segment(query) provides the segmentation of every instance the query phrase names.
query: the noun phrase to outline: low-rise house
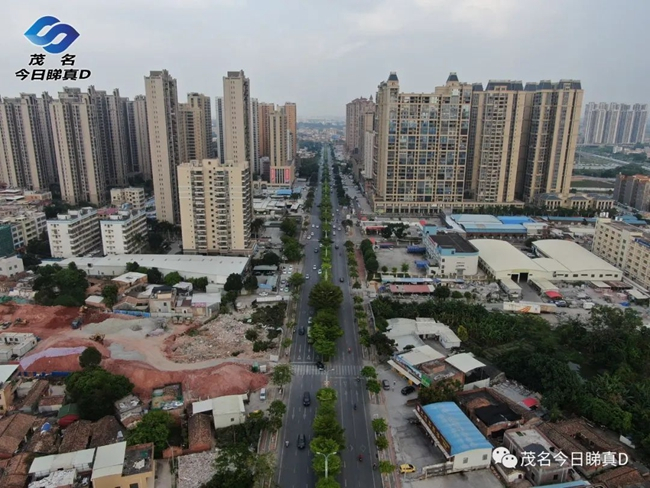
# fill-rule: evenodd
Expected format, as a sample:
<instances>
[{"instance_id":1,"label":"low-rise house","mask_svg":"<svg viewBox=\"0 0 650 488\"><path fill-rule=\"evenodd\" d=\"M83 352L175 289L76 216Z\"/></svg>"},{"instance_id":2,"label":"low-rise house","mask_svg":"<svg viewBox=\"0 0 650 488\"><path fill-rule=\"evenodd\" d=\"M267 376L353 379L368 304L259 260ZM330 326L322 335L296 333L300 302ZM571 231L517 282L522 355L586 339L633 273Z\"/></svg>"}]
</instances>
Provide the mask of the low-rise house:
<instances>
[{"instance_id":1,"label":"low-rise house","mask_svg":"<svg viewBox=\"0 0 650 488\"><path fill-rule=\"evenodd\" d=\"M110 281L118 287L118 293L121 294L127 293L135 287L147 285L147 274L136 272L128 272L117 277Z\"/></svg>"},{"instance_id":2,"label":"low-rise house","mask_svg":"<svg viewBox=\"0 0 650 488\"><path fill-rule=\"evenodd\" d=\"M208 415L200 413L190 416L188 423L188 432L189 450L193 453L195 453L212 450L214 443L214 438L212 432L210 418Z\"/></svg>"},{"instance_id":3,"label":"low-rise house","mask_svg":"<svg viewBox=\"0 0 650 488\"><path fill-rule=\"evenodd\" d=\"M108 415L93 423L92 428L92 434L89 448L96 448L102 446L124 441L123 427L119 423L115 417L111 415Z\"/></svg>"},{"instance_id":4,"label":"low-rise house","mask_svg":"<svg viewBox=\"0 0 650 488\"><path fill-rule=\"evenodd\" d=\"M39 403L44 396L49 392L49 381L40 379L32 383L32 386L24 397L16 401L14 409L24 413L37 413Z\"/></svg>"},{"instance_id":5,"label":"low-rise house","mask_svg":"<svg viewBox=\"0 0 650 488\"><path fill-rule=\"evenodd\" d=\"M173 287L167 286L158 286L153 289L149 301L150 313L170 313L173 311L176 297L176 291Z\"/></svg>"},{"instance_id":6,"label":"low-rise house","mask_svg":"<svg viewBox=\"0 0 650 488\"><path fill-rule=\"evenodd\" d=\"M535 416L527 414L525 409L508 401L493 390L488 388L478 388L457 393L457 401L462 409L478 428L485 437L492 438L501 438L506 430L519 427Z\"/></svg>"},{"instance_id":7,"label":"low-rise house","mask_svg":"<svg viewBox=\"0 0 650 488\"><path fill-rule=\"evenodd\" d=\"M62 407L59 411L57 418L58 423L61 428L65 428L80 418L77 404L67 404Z\"/></svg>"},{"instance_id":8,"label":"low-rise house","mask_svg":"<svg viewBox=\"0 0 650 488\"><path fill-rule=\"evenodd\" d=\"M54 473L61 471L72 471L76 474L89 474L92 470L95 453L95 449L88 449L69 453L38 457L32 461L28 472L35 480L39 480L50 477ZM75 476L72 476L73 481Z\"/></svg>"},{"instance_id":9,"label":"low-rise house","mask_svg":"<svg viewBox=\"0 0 650 488\"><path fill-rule=\"evenodd\" d=\"M59 443L59 427L55 424L53 424L44 419L39 419L34 425L34 434L33 434L24 448L24 452L28 452L38 455L49 455L58 453Z\"/></svg>"},{"instance_id":10,"label":"low-rise house","mask_svg":"<svg viewBox=\"0 0 650 488\"><path fill-rule=\"evenodd\" d=\"M128 429L133 429L141 420L144 414L143 406L141 401L136 395L129 395L115 402L116 413L121 423Z\"/></svg>"},{"instance_id":11,"label":"low-rise house","mask_svg":"<svg viewBox=\"0 0 650 488\"><path fill-rule=\"evenodd\" d=\"M219 312L221 301L221 295L218 293L194 293L191 299L192 314L196 317L210 317Z\"/></svg>"},{"instance_id":12,"label":"low-rise house","mask_svg":"<svg viewBox=\"0 0 650 488\"><path fill-rule=\"evenodd\" d=\"M24 355L35 347L37 343L37 339L35 335L31 333L15 333L4 332L0 334L0 362L8 362L14 359L22 358Z\"/></svg>"},{"instance_id":13,"label":"low-rise house","mask_svg":"<svg viewBox=\"0 0 650 488\"><path fill-rule=\"evenodd\" d=\"M93 430L92 422L85 420L78 420L67 427L63 432L63 438L59 449L59 453L67 453L74 452L86 449L88 447Z\"/></svg>"},{"instance_id":14,"label":"low-rise house","mask_svg":"<svg viewBox=\"0 0 650 488\"><path fill-rule=\"evenodd\" d=\"M65 395L51 395L41 398L38 404L38 412L42 414L49 413L57 413L61 409L65 402Z\"/></svg>"},{"instance_id":15,"label":"low-rise house","mask_svg":"<svg viewBox=\"0 0 650 488\"><path fill-rule=\"evenodd\" d=\"M85 300L85 305L89 307L100 309L105 309L106 307L104 303L104 297L97 295L89 295Z\"/></svg>"},{"instance_id":16,"label":"low-rise house","mask_svg":"<svg viewBox=\"0 0 650 488\"><path fill-rule=\"evenodd\" d=\"M96 452L91 479L94 488L143 488L153 486L155 477L154 447L152 443L126 447L126 441L115 444L99 447Z\"/></svg>"},{"instance_id":17,"label":"low-rise house","mask_svg":"<svg viewBox=\"0 0 650 488\"><path fill-rule=\"evenodd\" d=\"M19 414L3 417L0 421L0 459L7 459L13 456L18 449L27 442L32 432L36 417L30 415L19 413Z\"/></svg>"},{"instance_id":18,"label":"low-rise house","mask_svg":"<svg viewBox=\"0 0 650 488\"><path fill-rule=\"evenodd\" d=\"M244 401L245 395L229 395L192 403L192 413L195 414L211 411L213 416L213 421L215 429L223 428L244 423L246 418L245 412Z\"/></svg>"},{"instance_id":19,"label":"low-rise house","mask_svg":"<svg viewBox=\"0 0 650 488\"><path fill-rule=\"evenodd\" d=\"M15 391L18 380L18 365L0 365L0 415L4 415L10 408L13 404Z\"/></svg>"},{"instance_id":20,"label":"low-rise house","mask_svg":"<svg viewBox=\"0 0 650 488\"><path fill-rule=\"evenodd\" d=\"M569 481L571 466L570 458L565 457L556 446L538 430L534 428L519 428L508 430L504 435L504 446L520 460L517 464L526 468L526 477L533 485L538 486ZM531 455L534 462L530 462Z\"/></svg>"},{"instance_id":21,"label":"low-rise house","mask_svg":"<svg viewBox=\"0 0 650 488\"><path fill-rule=\"evenodd\" d=\"M32 454L28 453L19 453L10 459L3 461L4 465L0 470L0 486L4 488L24 488L27 483L29 467L31 462Z\"/></svg>"}]
</instances>

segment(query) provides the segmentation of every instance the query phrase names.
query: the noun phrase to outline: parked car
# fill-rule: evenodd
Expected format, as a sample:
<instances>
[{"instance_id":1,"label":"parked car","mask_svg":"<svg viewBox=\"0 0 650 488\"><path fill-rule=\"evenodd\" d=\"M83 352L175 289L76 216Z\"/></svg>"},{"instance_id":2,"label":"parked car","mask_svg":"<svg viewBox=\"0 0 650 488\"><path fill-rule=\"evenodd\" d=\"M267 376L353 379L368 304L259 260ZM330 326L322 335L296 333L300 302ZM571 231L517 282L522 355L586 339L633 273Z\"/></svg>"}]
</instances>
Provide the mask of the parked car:
<instances>
[{"instance_id":1,"label":"parked car","mask_svg":"<svg viewBox=\"0 0 650 488\"><path fill-rule=\"evenodd\" d=\"M404 463L406 464L401 464L399 468L400 474L414 473L416 470L415 466L411 465L413 464L408 464Z\"/></svg>"},{"instance_id":2,"label":"parked car","mask_svg":"<svg viewBox=\"0 0 650 488\"><path fill-rule=\"evenodd\" d=\"M260 401L265 401L266 399L266 389L264 388L263 387L260 391Z\"/></svg>"},{"instance_id":3,"label":"parked car","mask_svg":"<svg viewBox=\"0 0 650 488\"><path fill-rule=\"evenodd\" d=\"M408 385L401 389L401 393L404 395L408 395L414 392L415 392L415 387L411 385Z\"/></svg>"},{"instance_id":4,"label":"parked car","mask_svg":"<svg viewBox=\"0 0 650 488\"><path fill-rule=\"evenodd\" d=\"M383 381L382 379L382 386L384 390L390 390L390 384L388 380L384 379Z\"/></svg>"}]
</instances>

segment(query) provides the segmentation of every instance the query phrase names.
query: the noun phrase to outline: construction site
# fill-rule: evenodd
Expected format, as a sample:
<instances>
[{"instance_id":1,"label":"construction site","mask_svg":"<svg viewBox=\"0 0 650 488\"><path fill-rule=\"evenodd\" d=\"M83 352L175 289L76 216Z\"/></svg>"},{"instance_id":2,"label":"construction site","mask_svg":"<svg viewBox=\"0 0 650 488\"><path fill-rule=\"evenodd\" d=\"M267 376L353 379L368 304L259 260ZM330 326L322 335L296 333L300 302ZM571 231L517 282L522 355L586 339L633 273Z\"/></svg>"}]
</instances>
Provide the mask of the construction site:
<instances>
[{"instance_id":1,"label":"construction site","mask_svg":"<svg viewBox=\"0 0 650 488\"><path fill-rule=\"evenodd\" d=\"M0 305L0 319L6 332L32 332L39 340L38 345L20 360L20 369L29 374L69 373L79 370L78 356L86 347L95 346L103 356L102 366L110 372L128 377L135 386L135 393L143 398L151 398L152 390L162 384L181 383L186 401L255 391L265 386L268 380L265 375L252 372L252 363L261 363L275 351L271 347L263 352L253 352L253 342L245 338L246 331L253 327L243 313L214 317L206 323L191 322L175 323L172 319L154 318L142 318L113 314L87 307L50 307L18 304L8 302Z\"/></svg>"}]
</instances>

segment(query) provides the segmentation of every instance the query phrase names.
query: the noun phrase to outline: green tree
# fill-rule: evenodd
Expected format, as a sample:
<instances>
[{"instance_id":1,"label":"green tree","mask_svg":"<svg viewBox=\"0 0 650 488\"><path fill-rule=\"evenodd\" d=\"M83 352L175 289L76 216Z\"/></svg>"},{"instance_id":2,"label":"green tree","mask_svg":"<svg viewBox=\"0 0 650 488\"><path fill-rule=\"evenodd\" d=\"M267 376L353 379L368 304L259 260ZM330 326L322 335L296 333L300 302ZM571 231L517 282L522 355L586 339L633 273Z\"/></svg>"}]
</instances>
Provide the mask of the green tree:
<instances>
[{"instance_id":1,"label":"green tree","mask_svg":"<svg viewBox=\"0 0 650 488\"><path fill-rule=\"evenodd\" d=\"M244 335L246 339L252 342L256 341L259 337L259 333L257 329L253 328L246 330L245 334Z\"/></svg>"},{"instance_id":2,"label":"green tree","mask_svg":"<svg viewBox=\"0 0 650 488\"><path fill-rule=\"evenodd\" d=\"M131 393L134 385L125 376L112 374L100 367L90 367L74 373L66 379L66 393L72 403L78 403L81 418L95 421L106 415L112 415L114 410L114 402Z\"/></svg>"},{"instance_id":3,"label":"green tree","mask_svg":"<svg viewBox=\"0 0 650 488\"><path fill-rule=\"evenodd\" d=\"M334 477L340 473L342 465L341 460L339 455L335 454L336 455L330 455L327 460L327 464L328 478ZM312 462L312 466L314 470L320 477L324 477L325 471L325 455L315 455Z\"/></svg>"},{"instance_id":4,"label":"green tree","mask_svg":"<svg viewBox=\"0 0 650 488\"><path fill-rule=\"evenodd\" d=\"M335 413L332 410L332 413L322 414L320 413L316 415L312 426L315 437L325 437L334 440L339 447L341 449L345 448L345 443L344 430L337 421Z\"/></svg>"},{"instance_id":5,"label":"green tree","mask_svg":"<svg viewBox=\"0 0 650 488\"><path fill-rule=\"evenodd\" d=\"M454 290L451 294L451 298L454 299L462 299L464 294L457 290Z\"/></svg>"},{"instance_id":6,"label":"green tree","mask_svg":"<svg viewBox=\"0 0 650 488\"><path fill-rule=\"evenodd\" d=\"M376 379L377 377L377 373L374 367L370 366L364 366L360 372L361 376L367 379Z\"/></svg>"},{"instance_id":7,"label":"green tree","mask_svg":"<svg viewBox=\"0 0 650 488\"><path fill-rule=\"evenodd\" d=\"M379 382L375 379L368 379L366 382L366 389L370 392L374 394L378 394L381 390L381 386Z\"/></svg>"},{"instance_id":8,"label":"green tree","mask_svg":"<svg viewBox=\"0 0 650 488\"><path fill-rule=\"evenodd\" d=\"M461 325L459 325L457 331L457 335L459 339L463 342L467 342L469 338L469 334L467 328Z\"/></svg>"},{"instance_id":9,"label":"green tree","mask_svg":"<svg viewBox=\"0 0 650 488\"><path fill-rule=\"evenodd\" d=\"M228 276L225 284L224 285L224 289L226 292L233 291L239 294L243 288L243 284L241 275L237 273L233 273Z\"/></svg>"},{"instance_id":10,"label":"green tree","mask_svg":"<svg viewBox=\"0 0 650 488\"><path fill-rule=\"evenodd\" d=\"M388 271L388 267L384 265L384 266L381 267L381 270L383 273L387 273Z\"/></svg>"},{"instance_id":11,"label":"green tree","mask_svg":"<svg viewBox=\"0 0 650 488\"><path fill-rule=\"evenodd\" d=\"M212 479L208 483L204 484L202 488L236 488L251 487L255 484L255 479L251 464L252 464L253 454L244 443L220 449L219 453L214 463L215 473Z\"/></svg>"},{"instance_id":12,"label":"green tree","mask_svg":"<svg viewBox=\"0 0 650 488\"><path fill-rule=\"evenodd\" d=\"M448 286L444 285L440 285L435 288L433 295L435 298L444 299L449 298L451 294L451 292Z\"/></svg>"},{"instance_id":13,"label":"green tree","mask_svg":"<svg viewBox=\"0 0 650 488\"><path fill-rule=\"evenodd\" d=\"M253 474L255 481L254 488L267 488L269 480L273 475L275 471L275 453L269 452L267 453L254 455L251 464Z\"/></svg>"},{"instance_id":14,"label":"green tree","mask_svg":"<svg viewBox=\"0 0 650 488\"><path fill-rule=\"evenodd\" d=\"M43 258L51 258L51 252L48 235L45 233L39 237L35 239L31 239L28 243L26 247L26 253Z\"/></svg>"},{"instance_id":15,"label":"green tree","mask_svg":"<svg viewBox=\"0 0 650 488\"><path fill-rule=\"evenodd\" d=\"M388 449L388 441L386 437L382 435L383 436L378 436L376 439L376 444L377 450L381 451L386 449L387 447Z\"/></svg>"},{"instance_id":16,"label":"green tree","mask_svg":"<svg viewBox=\"0 0 650 488\"><path fill-rule=\"evenodd\" d=\"M104 299L104 303L110 310L117 303L118 297L118 286L111 284L104 286L102 290L102 296Z\"/></svg>"},{"instance_id":17,"label":"green tree","mask_svg":"<svg viewBox=\"0 0 650 488\"><path fill-rule=\"evenodd\" d=\"M147 280L149 284L163 284L164 282L164 277L162 273L160 272L158 268L154 267L155 268L151 268L146 271L147 276Z\"/></svg>"},{"instance_id":18,"label":"green tree","mask_svg":"<svg viewBox=\"0 0 650 488\"><path fill-rule=\"evenodd\" d=\"M290 262L294 262L299 261L302 257L302 247L300 243L296 239L290 238L283 238L283 253L286 259Z\"/></svg>"},{"instance_id":19,"label":"green tree","mask_svg":"<svg viewBox=\"0 0 650 488\"><path fill-rule=\"evenodd\" d=\"M407 263L402 263L401 267L401 271L404 273L407 273L409 270L409 264Z\"/></svg>"},{"instance_id":20,"label":"green tree","mask_svg":"<svg viewBox=\"0 0 650 488\"><path fill-rule=\"evenodd\" d=\"M379 462L379 466L378 466L380 473L385 474L389 474L395 471L396 467L396 466L389 462L391 461L382 460L380 461Z\"/></svg>"},{"instance_id":21,"label":"green tree","mask_svg":"<svg viewBox=\"0 0 650 488\"><path fill-rule=\"evenodd\" d=\"M291 381L293 374L292 368L290 364L279 364L275 366L273 371L271 380L273 383L281 388L286 384L287 384Z\"/></svg>"},{"instance_id":22,"label":"green tree","mask_svg":"<svg viewBox=\"0 0 650 488\"><path fill-rule=\"evenodd\" d=\"M321 356L327 360L332 357L336 354L336 343L333 341L325 339L316 339L313 344L314 351Z\"/></svg>"},{"instance_id":23,"label":"green tree","mask_svg":"<svg viewBox=\"0 0 650 488\"><path fill-rule=\"evenodd\" d=\"M196 291L201 292L205 292L209 283L209 281L207 277L199 277L197 278L191 278L188 280L193 286L193 290Z\"/></svg>"},{"instance_id":24,"label":"green tree","mask_svg":"<svg viewBox=\"0 0 650 488\"><path fill-rule=\"evenodd\" d=\"M80 306L84 304L88 285L85 272L77 268L76 264L73 262L63 269L58 265L51 265L41 266L36 269L36 278L32 286L34 291L36 291L35 298L36 303L49 306L55 305L70 306Z\"/></svg>"},{"instance_id":25,"label":"green tree","mask_svg":"<svg viewBox=\"0 0 650 488\"><path fill-rule=\"evenodd\" d=\"M280 400L275 400L269 405L268 412L270 417L282 417L286 414L287 409L286 405Z\"/></svg>"},{"instance_id":26,"label":"green tree","mask_svg":"<svg viewBox=\"0 0 650 488\"><path fill-rule=\"evenodd\" d=\"M293 273L288 280L288 283L291 287L298 288L303 285L305 281L305 277L300 273Z\"/></svg>"},{"instance_id":27,"label":"green tree","mask_svg":"<svg viewBox=\"0 0 650 488\"><path fill-rule=\"evenodd\" d=\"M140 267L138 263L136 262L129 262L127 263L126 264L126 272L137 272Z\"/></svg>"},{"instance_id":28,"label":"green tree","mask_svg":"<svg viewBox=\"0 0 650 488\"><path fill-rule=\"evenodd\" d=\"M164 280L165 285L169 286L173 286L183 281L183 277L177 272L175 271L165 275Z\"/></svg>"},{"instance_id":29,"label":"green tree","mask_svg":"<svg viewBox=\"0 0 650 488\"><path fill-rule=\"evenodd\" d=\"M291 218L285 218L282 222L280 226L280 230L286 235L290 237L295 237L298 231L298 226L295 220Z\"/></svg>"},{"instance_id":30,"label":"green tree","mask_svg":"<svg viewBox=\"0 0 650 488\"><path fill-rule=\"evenodd\" d=\"M163 451L167 448L170 435L170 430L174 423L173 418L168 412L157 410L153 410L144 415L142 419L132 431L128 431L127 436L127 441L128 445L135 445L149 443L153 443L154 447L155 457L160 457Z\"/></svg>"},{"instance_id":31,"label":"green tree","mask_svg":"<svg viewBox=\"0 0 650 488\"><path fill-rule=\"evenodd\" d=\"M377 272L379 268L379 264L377 259L373 255L365 264L366 270L367 270L369 274L373 274Z\"/></svg>"},{"instance_id":32,"label":"green tree","mask_svg":"<svg viewBox=\"0 0 650 488\"><path fill-rule=\"evenodd\" d=\"M377 434L384 434L387 430L388 429L388 425L385 419L381 418L377 418L372 420L372 425L373 431Z\"/></svg>"},{"instance_id":33,"label":"green tree","mask_svg":"<svg viewBox=\"0 0 650 488\"><path fill-rule=\"evenodd\" d=\"M253 275L249 275L244 282L244 287L247 291L251 292L255 291L258 287L258 280L256 276Z\"/></svg>"},{"instance_id":34,"label":"green tree","mask_svg":"<svg viewBox=\"0 0 650 488\"><path fill-rule=\"evenodd\" d=\"M337 400L337 393L335 389L327 387L325 387L318 390L316 394L316 397L320 404L324 404L333 405Z\"/></svg>"},{"instance_id":35,"label":"green tree","mask_svg":"<svg viewBox=\"0 0 650 488\"><path fill-rule=\"evenodd\" d=\"M313 307L316 311L327 308L334 309L338 309L343 301L343 293L341 289L329 281L321 281L312 288L309 297L309 305Z\"/></svg>"},{"instance_id":36,"label":"green tree","mask_svg":"<svg viewBox=\"0 0 650 488\"><path fill-rule=\"evenodd\" d=\"M262 263L263 265L272 266L279 266L281 262L281 258L275 253L271 251L268 251L263 254L262 259Z\"/></svg>"},{"instance_id":37,"label":"green tree","mask_svg":"<svg viewBox=\"0 0 650 488\"><path fill-rule=\"evenodd\" d=\"M251 232L258 238L260 234L260 230L264 227L264 220L260 218L255 218L251 223Z\"/></svg>"},{"instance_id":38,"label":"green tree","mask_svg":"<svg viewBox=\"0 0 650 488\"><path fill-rule=\"evenodd\" d=\"M79 355L79 362L81 367L84 368L99 366L102 360L102 356L98 349L94 347L88 347Z\"/></svg>"},{"instance_id":39,"label":"green tree","mask_svg":"<svg viewBox=\"0 0 650 488\"><path fill-rule=\"evenodd\" d=\"M340 485L334 478L330 477L327 478L321 477L316 484L316 488L340 488Z\"/></svg>"},{"instance_id":40,"label":"green tree","mask_svg":"<svg viewBox=\"0 0 650 488\"><path fill-rule=\"evenodd\" d=\"M418 391L418 399L422 405L426 405L432 403L451 401L453 400L458 392L462 390L462 385L458 380L444 379L427 387L420 388Z\"/></svg>"}]
</instances>

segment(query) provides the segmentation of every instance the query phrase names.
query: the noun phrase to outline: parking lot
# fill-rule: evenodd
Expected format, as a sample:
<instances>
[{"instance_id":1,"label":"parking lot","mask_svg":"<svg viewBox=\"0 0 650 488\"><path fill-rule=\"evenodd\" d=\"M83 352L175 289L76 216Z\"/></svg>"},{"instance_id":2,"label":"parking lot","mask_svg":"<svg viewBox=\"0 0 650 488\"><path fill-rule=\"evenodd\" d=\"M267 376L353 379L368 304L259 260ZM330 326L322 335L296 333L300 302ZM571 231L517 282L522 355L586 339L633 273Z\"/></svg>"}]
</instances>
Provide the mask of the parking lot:
<instances>
[{"instance_id":1,"label":"parking lot","mask_svg":"<svg viewBox=\"0 0 650 488\"><path fill-rule=\"evenodd\" d=\"M386 249L377 249L375 252L379 263L380 269L385 265L388 269L388 273L392 273L392 268L397 268L397 273L403 273L401 268L404 263L409 264L409 268L408 272L413 276L422 276L424 273L416 268L415 261L418 259L423 259L422 256L408 253L406 247L398 247L400 248Z\"/></svg>"}]
</instances>

